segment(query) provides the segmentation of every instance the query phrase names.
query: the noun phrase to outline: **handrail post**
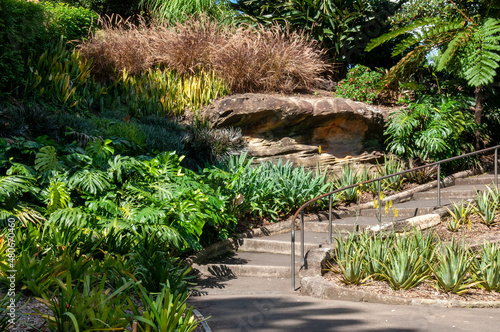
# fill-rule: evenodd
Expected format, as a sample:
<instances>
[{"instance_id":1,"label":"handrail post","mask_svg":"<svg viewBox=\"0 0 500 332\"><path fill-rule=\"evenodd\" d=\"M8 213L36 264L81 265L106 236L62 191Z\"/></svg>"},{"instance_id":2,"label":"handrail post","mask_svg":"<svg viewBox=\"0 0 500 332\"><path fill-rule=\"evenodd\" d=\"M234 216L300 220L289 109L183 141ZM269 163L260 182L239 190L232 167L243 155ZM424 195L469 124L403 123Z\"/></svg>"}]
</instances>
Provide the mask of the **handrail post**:
<instances>
[{"instance_id":1,"label":"handrail post","mask_svg":"<svg viewBox=\"0 0 500 332\"><path fill-rule=\"evenodd\" d=\"M332 194L329 197L329 242L327 243L332 244L332 235L333 237L332 230L333 232L332 227Z\"/></svg>"},{"instance_id":2,"label":"handrail post","mask_svg":"<svg viewBox=\"0 0 500 332\"><path fill-rule=\"evenodd\" d=\"M295 221L297 219L294 219L293 221L292 219L291 236L291 267L292 285L292 291L295 291Z\"/></svg>"},{"instance_id":3,"label":"handrail post","mask_svg":"<svg viewBox=\"0 0 500 332\"><path fill-rule=\"evenodd\" d=\"M441 188L440 177L440 167L441 163L438 162L437 175L437 206L439 207L441 206L440 193Z\"/></svg>"},{"instance_id":4,"label":"handrail post","mask_svg":"<svg viewBox=\"0 0 500 332\"><path fill-rule=\"evenodd\" d=\"M381 180L378 180L378 205L379 210L378 217L379 227L379 231L381 231L381 203L382 205L381 198Z\"/></svg>"},{"instance_id":5,"label":"handrail post","mask_svg":"<svg viewBox=\"0 0 500 332\"><path fill-rule=\"evenodd\" d=\"M304 220L304 210L302 210L301 213L301 263L304 263L304 257L305 259L304 250L304 241L305 243L304 234L304 227L305 229Z\"/></svg>"},{"instance_id":6,"label":"handrail post","mask_svg":"<svg viewBox=\"0 0 500 332\"><path fill-rule=\"evenodd\" d=\"M494 160L495 158L494 165L495 177L494 182L495 180L495 186L498 187L498 148L496 148L495 151L495 155Z\"/></svg>"}]
</instances>

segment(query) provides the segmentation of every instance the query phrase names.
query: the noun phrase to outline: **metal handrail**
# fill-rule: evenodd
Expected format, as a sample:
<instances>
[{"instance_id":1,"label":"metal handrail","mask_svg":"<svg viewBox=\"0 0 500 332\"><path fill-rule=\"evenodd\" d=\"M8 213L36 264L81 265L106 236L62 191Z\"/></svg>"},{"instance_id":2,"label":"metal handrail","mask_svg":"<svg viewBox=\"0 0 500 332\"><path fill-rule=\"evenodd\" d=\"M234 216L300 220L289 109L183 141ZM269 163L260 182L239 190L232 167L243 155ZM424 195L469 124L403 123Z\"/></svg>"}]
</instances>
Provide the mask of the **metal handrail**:
<instances>
[{"instance_id":1,"label":"metal handrail","mask_svg":"<svg viewBox=\"0 0 500 332\"><path fill-rule=\"evenodd\" d=\"M332 244L332 195L349 189L377 181L378 183L378 199L379 219L381 215L381 181L385 179L422 169L437 166L437 207L441 206L440 192L441 188L441 164L494 150L495 151L494 162L494 182L497 187L498 185L498 150L500 149L500 145L492 147L446 159L433 163L424 165L400 172L387 175L374 179L358 183L329 192L319 196L303 204L297 211L292 218L291 227L291 263L292 289L295 290L295 222L299 214L301 215L301 261L303 264L305 258L304 251L304 209L311 204L325 197L329 196L329 243Z\"/></svg>"}]
</instances>

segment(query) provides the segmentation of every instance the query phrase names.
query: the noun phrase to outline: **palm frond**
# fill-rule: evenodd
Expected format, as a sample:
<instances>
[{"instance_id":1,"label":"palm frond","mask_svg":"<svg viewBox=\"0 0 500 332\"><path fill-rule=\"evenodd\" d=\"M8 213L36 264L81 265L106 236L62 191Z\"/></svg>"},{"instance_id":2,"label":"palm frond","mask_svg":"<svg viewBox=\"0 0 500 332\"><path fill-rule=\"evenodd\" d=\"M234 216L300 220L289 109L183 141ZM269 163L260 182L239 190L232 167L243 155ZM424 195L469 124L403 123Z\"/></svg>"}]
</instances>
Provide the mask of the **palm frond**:
<instances>
[{"instance_id":1,"label":"palm frond","mask_svg":"<svg viewBox=\"0 0 500 332\"><path fill-rule=\"evenodd\" d=\"M40 224L46 221L43 215L43 211L37 206L23 202L17 204L10 210L0 209L0 219L6 219L13 216L17 218L25 228L29 224Z\"/></svg>"}]
</instances>

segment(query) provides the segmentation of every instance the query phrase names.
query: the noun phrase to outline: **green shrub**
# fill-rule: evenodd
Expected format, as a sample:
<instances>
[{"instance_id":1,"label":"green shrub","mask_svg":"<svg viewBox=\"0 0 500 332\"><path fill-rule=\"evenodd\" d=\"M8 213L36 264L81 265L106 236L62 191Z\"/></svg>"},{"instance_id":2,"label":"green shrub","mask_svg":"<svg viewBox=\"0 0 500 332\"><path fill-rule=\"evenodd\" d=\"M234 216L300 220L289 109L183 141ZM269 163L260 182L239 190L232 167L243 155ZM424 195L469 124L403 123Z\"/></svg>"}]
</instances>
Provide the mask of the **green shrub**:
<instances>
[{"instance_id":1,"label":"green shrub","mask_svg":"<svg viewBox=\"0 0 500 332\"><path fill-rule=\"evenodd\" d=\"M471 138L476 128L473 113L469 112L470 101L461 97L448 97L424 95L415 102L410 102L406 109L391 112L385 133L388 137L387 141L389 150L393 153L407 159L418 159L424 162L431 162L448 158L468 152L472 150Z\"/></svg>"},{"instance_id":2,"label":"green shrub","mask_svg":"<svg viewBox=\"0 0 500 332\"><path fill-rule=\"evenodd\" d=\"M376 87L377 83L382 79L383 75L379 72L370 70L367 66L357 65L349 71L345 80L339 81L335 94L336 97L346 98L371 104L373 103L377 96Z\"/></svg>"},{"instance_id":3,"label":"green shrub","mask_svg":"<svg viewBox=\"0 0 500 332\"><path fill-rule=\"evenodd\" d=\"M98 15L91 10L80 7L74 7L64 3L56 2L42 2L40 3L45 13L45 18L49 39L58 40L62 35L64 40L70 41L75 40L80 40L87 37L88 33L97 25Z\"/></svg>"},{"instance_id":4,"label":"green shrub","mask_svg":"<svg viewBox=\"0 0 500 332\"><path fill-rule=\"evenodd\" d=\"M260 217L267 216L274 220L279 216L288 214L306 202L330 190L333 185L326 183L326 174L317 174L304 168L304 166L295 167L289 162L284 163L281 159L276 162L263 162L259 165L251 166L251 160L246 160L246 153L239 156L233 156L229 161L228 170L232 173L238 175L234 183L234 192L240 194L244 197L243 203L237 207L236 212L241 216L247 214ZM326 206L327 198L308 208L315 209Z\"/></svg>"}]
</instances>

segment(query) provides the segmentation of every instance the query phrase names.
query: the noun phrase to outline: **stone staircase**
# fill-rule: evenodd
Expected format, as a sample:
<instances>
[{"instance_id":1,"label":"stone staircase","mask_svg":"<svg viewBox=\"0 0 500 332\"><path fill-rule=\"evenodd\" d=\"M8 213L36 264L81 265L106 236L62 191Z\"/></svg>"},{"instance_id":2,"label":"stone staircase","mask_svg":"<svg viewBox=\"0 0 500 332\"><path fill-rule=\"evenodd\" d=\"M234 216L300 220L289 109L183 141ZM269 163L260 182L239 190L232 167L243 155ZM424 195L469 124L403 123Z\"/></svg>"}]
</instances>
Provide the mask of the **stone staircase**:
<instances>
[{"instance_id":1,"label":"stone staircase","mask_svg":"<svg viewBox=\"0 0 500 332\"><path fill-rule=\"evenodd\" d=\"M291 259L290 255L291 245L291 220L287 224L276 227L271 226L253 233L245 235L234 241L227 243L226 249L231 247L233 249L209 259L203 259L195 260L193 267L201 273L200 278L209 277L237 278L241 277L286 278L291 278ZM388 214L382 209L382 222L386 229L398 229L398 225L403 224L409 220L415 220L417 216L427 220L425 216L431 216L434 221L446 213L445 207L451 207L451 203L471 199L475 199L477 191L486 190L486 185L493 185L494 177L490 172L481 175L454 179L451 184L441 188L441 208L437 208L437 188L414 193L407 201L392 204L398 211L398 217L394 217L390 210ZM302 264L300 254L301 232L297 229L295 246L296 258L295 275L319 275L321 271L321 261L329 249L333 248L335 241L329 244L328 221L328 212L322 212L317 214L305 216L304 231L306 259ZM333 237L343 236L355 230L376 229L379 223L376 215L378 209L368 208L339 215L334 213L333 228Z\"/></svg>"}]
</instances>

